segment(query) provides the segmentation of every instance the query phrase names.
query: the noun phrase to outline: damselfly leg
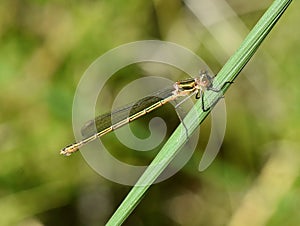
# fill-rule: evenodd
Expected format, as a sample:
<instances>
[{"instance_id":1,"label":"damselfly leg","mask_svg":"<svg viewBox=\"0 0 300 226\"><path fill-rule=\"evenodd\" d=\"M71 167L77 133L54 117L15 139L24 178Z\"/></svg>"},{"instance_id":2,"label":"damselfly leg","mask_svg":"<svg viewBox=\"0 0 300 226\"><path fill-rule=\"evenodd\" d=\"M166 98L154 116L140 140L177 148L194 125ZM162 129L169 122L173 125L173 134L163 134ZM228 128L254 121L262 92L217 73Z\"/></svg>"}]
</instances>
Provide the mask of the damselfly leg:
<instances>
[{"instance_id":1,"label":"damselfly leg","mask_svg":"<svg viewBox=\"0 0 300 226\"><path fill-rule=\"evenodd\" d=\"M209 111L212 108L217 104L220 99L224 97L223 95L217 98L217 101L216 99L212 105L207 108L205 108L204 97L204 91L202 90L198 90L198 92L196 94L196 99L200 99L201 97L202 106L202 110L205 112ZM230 81L228 81L224 83L221 88L217 89L211 86L212 87L207 87L207 90L210 90L217 93L221 92L226 85L228 84L232 84L234 82Z\"/></svg>"}]
</instances>

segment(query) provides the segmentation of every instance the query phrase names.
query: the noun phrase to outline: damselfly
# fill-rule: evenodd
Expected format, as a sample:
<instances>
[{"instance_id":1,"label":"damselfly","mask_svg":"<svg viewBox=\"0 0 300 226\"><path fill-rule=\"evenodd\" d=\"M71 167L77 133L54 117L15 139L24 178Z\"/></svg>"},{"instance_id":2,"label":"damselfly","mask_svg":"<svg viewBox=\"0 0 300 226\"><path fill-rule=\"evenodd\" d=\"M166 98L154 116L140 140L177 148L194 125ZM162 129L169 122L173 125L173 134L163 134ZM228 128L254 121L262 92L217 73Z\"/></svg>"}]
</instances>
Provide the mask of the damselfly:
<instances>
[{"instance_id":1,"label":"damselfly","mask_svg":"<svg viewBox=\"0 0 300 226\"><path fill-rule=\"evenodd\" d=\"M225 82L220 89L213 88L213 77L210 76L207 71L201 71L199 77L182 80L176 82L171 89L167 89L157 93L158 94L145 97L132 104L121 108L109 113L101 115L86 123L81 130L82 134L85 138L78 142L70 145L64 148L60 151L60 154L68 156L77 151L84 145L108 133L113 131L148 113L160 107L169 102L177 99L180 97L187 97L177 105L177 106L193 95L195 95L196 100L201 98L203 111L209 111L212 106L205 108L204 103L204 93L206 90L210 90L214 92L220 92L228 84L233 82ZM213 105L218 101L217 100Z\"/></svg>"}]
</instances>

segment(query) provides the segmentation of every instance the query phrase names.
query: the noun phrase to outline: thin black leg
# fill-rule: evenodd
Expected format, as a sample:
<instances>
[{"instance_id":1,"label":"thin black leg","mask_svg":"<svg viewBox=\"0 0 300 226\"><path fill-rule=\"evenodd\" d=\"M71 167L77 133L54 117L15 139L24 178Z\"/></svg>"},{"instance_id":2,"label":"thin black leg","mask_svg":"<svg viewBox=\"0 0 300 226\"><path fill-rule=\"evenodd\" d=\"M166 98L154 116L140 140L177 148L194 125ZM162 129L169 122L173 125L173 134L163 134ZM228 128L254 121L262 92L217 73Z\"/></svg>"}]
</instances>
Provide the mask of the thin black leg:
<instances>
[{"instance_id":1,"label":"thin black leg","mask_svg":"<svg viewBox=\"0 0 300 226\"><path fill-rule=\"evenodd\" d=\"M210 110L213 105L214 107L215 103L208 108L205 108L204 99L204 91L201 96L202 108L203 112L206 112Z\"/></svg>"},{"instance_id":2,"label":"thin black leg","mask_svg":"<svg viewBox=\"0 0 300 226\"><path fill-rule=\"evenodd\" d=\"M201 96L202 106L202 110L205 112L209 111L209 110L215 106L220 99L224 97L225 96L218 97L218 98L209 108L205 108L204 101L204 93L203 91ZM224 83L220 89L209 88L208 90L210 90L214 92L218 92L217 93L221 91L222 91L222 90L227 84L231 84L234 82L228 81ZM198 93L200 93L199 91L196 95L196 99L199 99L200 98L200 94Z\"/></svg>"},{"instance_id":3,"label":"thin black leg","mask_svg":"<svg viewBox=\"0 0 300 226\"><path fill-rule=\"evenodd\" d=\"M207 89L212 91L215 92L220 92L227 84L231 84L235 82L229 81L228 81L224 83L221 88L217 89L216 89L212 87Z\"/></svg>"},{"instance_id":4,"label":"thin black leg","mask_svg":"<svg viewBox=\"0 0 300 226\"><path fill-rule=\"evenodd\" d=\"M200 99L202 91L201 93L200 89L196 94L195 98L198 99Z\"/></svg>"},{"instance_id":5,"label":"thin black leg","mask_svg":"<svg viewBox=\"0 0 300 226\"><path fill-rule=\"evenodd\" d=\"M220 99L224 98L224 96L220 96L222 97L218 97L218 98L209 108L205 109L204 104L204 100L202 100L202 109L205 113L206 112L208 111L216 105Z\"/></svg>"}]
</instances>

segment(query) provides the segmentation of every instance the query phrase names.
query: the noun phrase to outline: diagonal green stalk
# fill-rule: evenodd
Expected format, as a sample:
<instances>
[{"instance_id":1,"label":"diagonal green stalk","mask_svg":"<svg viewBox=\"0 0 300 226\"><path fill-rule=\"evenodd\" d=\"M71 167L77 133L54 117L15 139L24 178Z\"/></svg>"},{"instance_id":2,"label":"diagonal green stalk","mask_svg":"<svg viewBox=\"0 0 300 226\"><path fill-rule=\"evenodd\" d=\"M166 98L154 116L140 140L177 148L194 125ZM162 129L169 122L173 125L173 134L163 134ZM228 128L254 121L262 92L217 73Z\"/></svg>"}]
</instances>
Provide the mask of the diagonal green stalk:
<instances>
[{"instance_id":1,"label":"diagonal green stalk","mask_svg":"<svg viewBox=\"0 0 300 226\"><path fill-rule=\"evenodd\" d=\"M181 123L157 155L133 188L109 220L106 225L116 226L122 224L138 204L147 190L159 176L168 165L174 158L182 146L187 140L187 136L182 136L182 131L185 131ZM293 0L275 0L248 35L234 54L226 63L220 71L214 80L214 86L219 87L227 81L232 81L234 80L256 51L264 39L292 1ZM201 111L201 101L197 101L195 105L185 118L184 123L188 131L189 135L193 133L209 113ZM206 95L206 99L208 103L213 103L218 98L218 94L213 92L208 92ZM223 91L225 92L229 86L226 86ZM199 115L199 117L195 117L195 115Z\"/></svg>"}]
</instances>

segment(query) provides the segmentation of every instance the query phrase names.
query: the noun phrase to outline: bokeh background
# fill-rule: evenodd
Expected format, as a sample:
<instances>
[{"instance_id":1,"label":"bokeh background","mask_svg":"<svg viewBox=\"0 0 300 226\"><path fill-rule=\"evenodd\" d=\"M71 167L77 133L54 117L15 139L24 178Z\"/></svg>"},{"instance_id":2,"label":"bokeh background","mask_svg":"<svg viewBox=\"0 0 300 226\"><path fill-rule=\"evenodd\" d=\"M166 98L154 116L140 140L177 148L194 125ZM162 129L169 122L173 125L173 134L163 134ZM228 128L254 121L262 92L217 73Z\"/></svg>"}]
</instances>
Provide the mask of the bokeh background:
<instances>
[{"instance_id":1,"label":"bokeh background","mask_svg":"<svg viewBox=\"0 0 300 226\"><path fill-rule=\"evenodd\" d=\"M104 225L130 190L129 186L113 183L102 177L90 168L79 153L68 158L59 155L59 150L74 140L72 129L72 102L76 87L84 71L95 59L109 50L122 44L139 40L156 39L174 42L189 48L203 58L213 71L217 73L272 2L268 0L243 1L239 0L159 0L145 1L131 0L93 1L1 0L0 5L0 220L0 225ZM218 157L206 171L199 172L198 167L210 130L209 117L202 126L199 147L185 167L173 177L161 183L153 185L124 225L188 225L226 225L230 226L251 225L279 226L300 224L299 206L300 202L300 142L300 93L299 84L300 54L299 1L294 1L226 94L227 118L227 129L224 143ZM151 162L156 153L119 152L123 149L112 134L106 140L114 155L122 161L133 162L138 165ZM134 66L125 69L113 78L106 87L112 93L107 99L108 103L122 86L136 77L148 74L142 67ZM138 120L135 130L139 134L147 134L148 128L143 120ZM163 110L161 114L172 120L170 134L176 126L176 115Z\"/></svg>"}]
</instances>

